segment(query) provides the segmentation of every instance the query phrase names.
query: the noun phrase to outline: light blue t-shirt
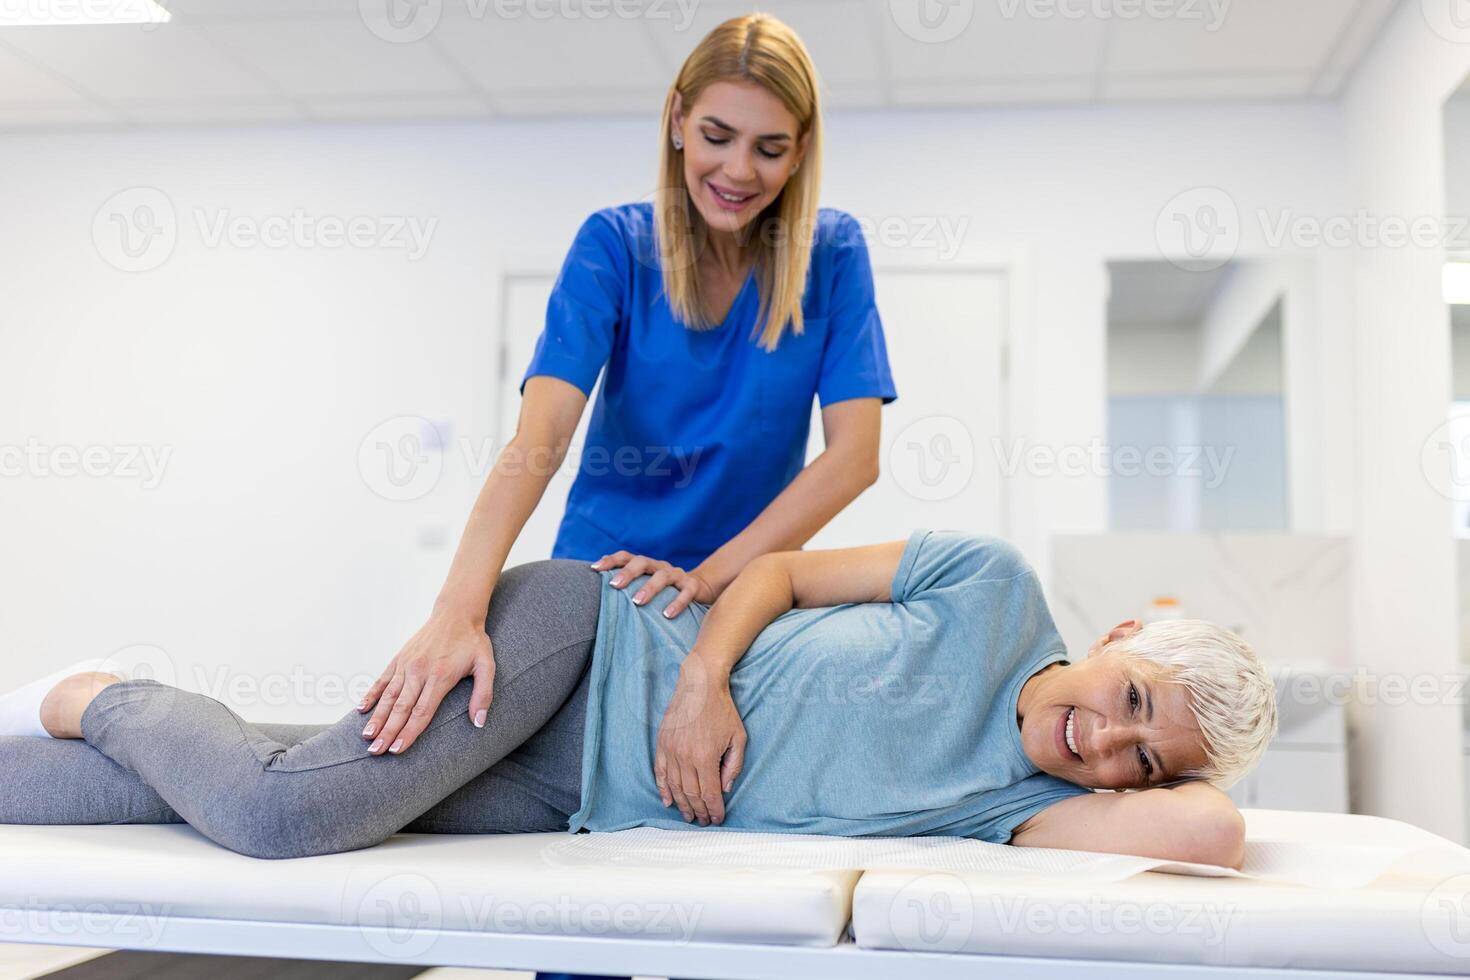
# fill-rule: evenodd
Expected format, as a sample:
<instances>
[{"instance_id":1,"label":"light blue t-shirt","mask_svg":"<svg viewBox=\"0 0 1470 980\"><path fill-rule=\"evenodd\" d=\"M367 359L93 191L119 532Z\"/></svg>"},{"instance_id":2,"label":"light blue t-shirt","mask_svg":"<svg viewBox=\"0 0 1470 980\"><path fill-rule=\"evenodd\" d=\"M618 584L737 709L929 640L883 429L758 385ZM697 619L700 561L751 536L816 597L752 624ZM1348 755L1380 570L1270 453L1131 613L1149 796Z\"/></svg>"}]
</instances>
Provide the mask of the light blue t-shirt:
<instances>
[{"instance_id":1,"label":"light blue t-shirt","mask_svg":"<svg viewBox=\"0 0 1470 980\"><path fill-rule=\"evenodd\" d=\"M705 829L861 836L963 836L1007 844L1015 827L1051 804L1089 790L1039 771L1024 754L1015 715L1020 688L1033 673L1067 657L1034 572L1015 548L1001 539L951 531L917 530L909 537L891 585L891 602L790 610L764 629L731 671L731 691L749 737L744 768L726 799L726 820ZM653 773L657 734L681 666L710 607L696 602L670 621L661 612L677 593L667 588L641 608L631 602L637 582L620 591L608 585L612 571L603 573L602 603L591 669L583 760L581 809L570 818L569 830L612 831L642 826L689 830L676 808L661 805Z\"/></svg>"}]
</instances>

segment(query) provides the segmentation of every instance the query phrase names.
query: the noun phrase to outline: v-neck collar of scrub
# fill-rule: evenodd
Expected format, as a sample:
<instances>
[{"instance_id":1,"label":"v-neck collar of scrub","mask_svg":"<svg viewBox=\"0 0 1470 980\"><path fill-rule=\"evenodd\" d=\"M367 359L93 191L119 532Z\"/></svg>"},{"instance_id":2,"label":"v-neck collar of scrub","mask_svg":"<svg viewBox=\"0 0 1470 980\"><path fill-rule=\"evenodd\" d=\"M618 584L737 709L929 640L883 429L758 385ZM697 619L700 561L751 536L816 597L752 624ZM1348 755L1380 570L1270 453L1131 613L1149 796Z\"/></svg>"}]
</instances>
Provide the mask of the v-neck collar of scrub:
<instances>
[{"instance_id":1,"label":"v-neck collar of scrub","mask_svg":"<svg viewBox=\"0 0 1470 980\"><path fill-rule=\"evenodd\" d=\"M752 263L747 275L725 314L724 318L714 329L718 331L725 329L736 316L755 278L756 264Z\"/></svg>"}]
</instances>

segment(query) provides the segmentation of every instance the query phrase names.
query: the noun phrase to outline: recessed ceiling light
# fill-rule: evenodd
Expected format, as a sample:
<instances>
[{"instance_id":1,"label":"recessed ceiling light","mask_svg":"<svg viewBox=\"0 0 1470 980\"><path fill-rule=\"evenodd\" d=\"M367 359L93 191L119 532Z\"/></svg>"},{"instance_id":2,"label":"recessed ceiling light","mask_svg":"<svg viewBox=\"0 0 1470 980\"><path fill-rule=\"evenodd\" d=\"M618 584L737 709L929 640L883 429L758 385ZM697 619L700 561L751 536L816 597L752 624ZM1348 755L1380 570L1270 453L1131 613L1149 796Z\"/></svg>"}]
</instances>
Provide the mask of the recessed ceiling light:
<instances>
[{"instance_id":1,"label":"recessed ceiling light","mask_svg":"<svg viewBox=\"0 0 1470 980\"><path fill-rule=\"evenodd\" d=\"M168 22L171 18L169 11L153 0L0 0L0 27L89 25L108 24L159 24Z\"/></svg>"}]
</instances>

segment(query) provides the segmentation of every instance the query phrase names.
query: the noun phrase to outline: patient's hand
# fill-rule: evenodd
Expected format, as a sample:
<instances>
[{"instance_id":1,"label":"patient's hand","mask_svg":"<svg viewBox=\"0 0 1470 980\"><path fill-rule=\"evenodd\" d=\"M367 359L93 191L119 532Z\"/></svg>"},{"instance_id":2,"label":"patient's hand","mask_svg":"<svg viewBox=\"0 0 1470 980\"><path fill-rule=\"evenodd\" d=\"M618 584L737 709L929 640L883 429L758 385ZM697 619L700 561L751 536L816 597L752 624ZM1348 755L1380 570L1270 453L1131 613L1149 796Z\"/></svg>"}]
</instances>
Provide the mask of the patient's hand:
<instances>
[{"instance_id":1,"label":"patient's hand","mask_svg":"<svg viewBox=\"0 0 1470 980\"><path fill-rule=\"evenodd\" d=\"M696 815L701 825L722 823L725 815L722 790L728 791L742 768L747 739L746 731L730 692L728 672L708 666L698 655L690 654L683 662L676 688L662 720L657 739L654 775L664 807L675 801L686 822Z\"/></svg>"},{"instance_id":2,"label":"patient's hand","mask_svg":"<svg viewBox=\"0 0 1470 980\"><path fill-rule=\"evenodd\" d=\"M599 571L623 568L622 572L612 577L611 584L620 589L641 575L647 574L651 576L632 598L636 604L643 605L667 586L673 586L680 593L665 606L664 615L670 619L686 608L690 602L713 603L718 596L711 582L697 571L687 571L668 562L630 553L626 550L603 556L591 566Z\"/></svg>"},{"instance_id":3,"label":"patient's hand","mask_svg":"<svg viewBox=\"0 0 1470 980\"><path fill-rule=\"evenodd\" d=\"M493 650L483 620L466 619L447 614L435 614L405 645L377 679L357 707L361 713L377 706L362 736L373 740L368 752L381 755L384 750L397 754L406 751L426 728L446 694L467 676L475 676L469 707L470 722L483 728L490 705L495 668Z\"/></svg>"}]
</instances>

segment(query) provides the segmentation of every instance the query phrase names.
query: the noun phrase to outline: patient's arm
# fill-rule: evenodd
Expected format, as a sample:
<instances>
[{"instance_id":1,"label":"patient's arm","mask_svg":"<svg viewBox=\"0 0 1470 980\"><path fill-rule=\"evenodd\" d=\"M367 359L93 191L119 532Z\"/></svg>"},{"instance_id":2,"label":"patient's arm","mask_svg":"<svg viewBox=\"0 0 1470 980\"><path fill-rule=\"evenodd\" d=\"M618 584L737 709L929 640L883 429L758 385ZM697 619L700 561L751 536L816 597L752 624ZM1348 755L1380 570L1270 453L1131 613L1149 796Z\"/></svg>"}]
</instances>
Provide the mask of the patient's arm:
<instances>
[{"instance_id":1,"label":"patient's arm","mask_svg":"<svg viewBox=\"0 0 1470 980\"><path fill-rule=\"evenodd\" d=\"M886 543L841 549L771 552L750 561L712 607L702 624L691 656L698 655L706 666L727 675L764 627L791 609L840 605L846 603L889 602L891 584L907 542L898 540Z\"/></svg>"},{"instance_id":2,"label":"patient's arm","mask_svg":"<svg viewBox=\"0 0 1470 980\"><path fill-rule=\"evenodd\" d=\"M1014 830L1010 843L1016 845L1107 852L1227 866L1239 870L1243 859L1245 830L1242 816L1225 793L1205 781L1193 780L1174 786L1135 791L1090 793L1063 800L1034 815Z\"/></svg>"},{"instance_id":3,"label":"patient's arm","mask_svg":"<svg viewBox=\"0 0 1470 980\"><path fill-rule=\"evenodd\" d=\"M743 766L746 735L729 688L730 672L763 628L794 607L832 606L852 602L885 602L907 541L843 549L773 552L750 561L714 604L703 621L694 646L684 661L657 737L654 765L654 779L664 806L677 804L686 821L697 817L701 824L724 822L723 791L727 792Z\"/></svg>"}]
</instances>

